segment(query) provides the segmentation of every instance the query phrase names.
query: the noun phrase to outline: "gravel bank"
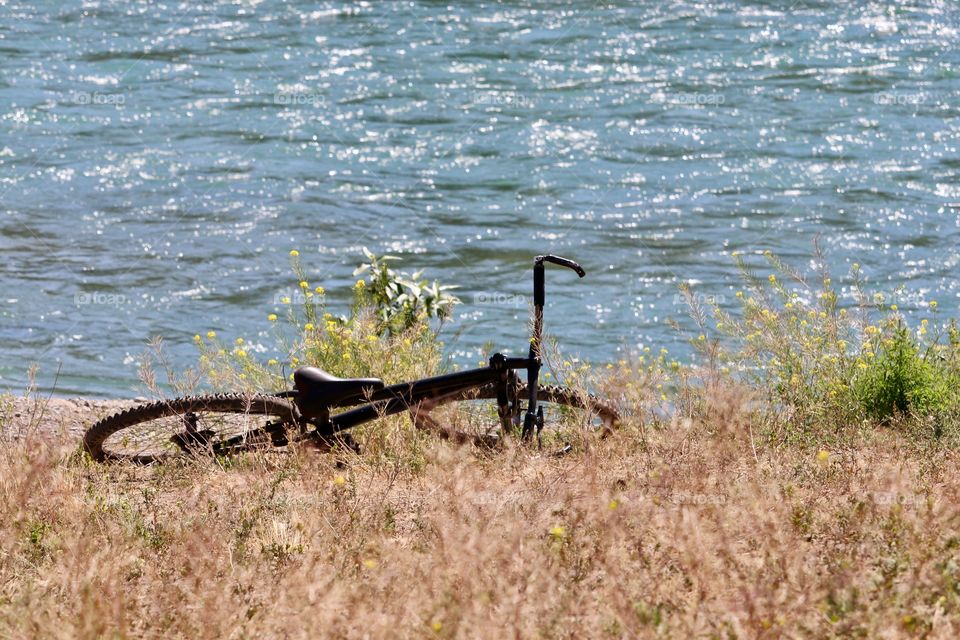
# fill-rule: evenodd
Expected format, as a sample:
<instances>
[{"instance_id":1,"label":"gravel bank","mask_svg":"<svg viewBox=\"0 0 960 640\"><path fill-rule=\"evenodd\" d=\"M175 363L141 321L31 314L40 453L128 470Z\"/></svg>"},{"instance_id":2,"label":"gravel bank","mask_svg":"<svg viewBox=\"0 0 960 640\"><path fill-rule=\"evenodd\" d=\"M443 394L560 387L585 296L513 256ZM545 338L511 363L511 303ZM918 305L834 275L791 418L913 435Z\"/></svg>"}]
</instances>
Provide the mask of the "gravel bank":
<instances>
[{"instance_id":1,"label":"gravel bank","mask_svg":"<svg viewBox=\"0 0 960 640\"><path fill-rule=\"evenodd\" d=\"M92 424L100 419L137 403L129 400L109 400L82 398L55 398L17 397L7 396L0 399L0 433L9 437L20 437L30 434L40 434L81 439L85 430Z\"/></svg>"}]
</instances>

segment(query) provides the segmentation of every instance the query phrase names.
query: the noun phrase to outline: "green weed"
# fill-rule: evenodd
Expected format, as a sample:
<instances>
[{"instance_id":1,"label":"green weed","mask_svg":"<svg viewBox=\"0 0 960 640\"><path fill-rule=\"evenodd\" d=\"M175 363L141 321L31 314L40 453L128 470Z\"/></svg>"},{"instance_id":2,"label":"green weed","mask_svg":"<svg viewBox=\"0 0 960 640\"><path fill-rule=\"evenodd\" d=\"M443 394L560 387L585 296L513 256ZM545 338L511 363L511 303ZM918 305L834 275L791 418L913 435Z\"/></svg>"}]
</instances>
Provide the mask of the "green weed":
<instances>
[{"instance_id":1,"label":"green weed","mask_svg":"<svg viewBox=\"0 0 960 640\"><path fill-rule=\"evenodd\" d=\"M813 433L840 433L846 429L890 423L894 416L913 424L935 421L935 434L958 430L957 415L960 408L960 351L955 322L935 324L937 302L930 300L918 306L919 323L912 329L897 304L886 304L884 295L867 293L859 264L854 264L843 284L834 282L818 249L812 274L793 269L769 251L763 254L769 273L760 276L742 255L734 256L745 286L735 294L740 308L732 313L717 306L711 308L716 334L709 327L710 312L691 305L702 331L692 342L704 367L713 374L743 382L765 400L765 415L786 439Z\"/></svg>"}]
</instances>

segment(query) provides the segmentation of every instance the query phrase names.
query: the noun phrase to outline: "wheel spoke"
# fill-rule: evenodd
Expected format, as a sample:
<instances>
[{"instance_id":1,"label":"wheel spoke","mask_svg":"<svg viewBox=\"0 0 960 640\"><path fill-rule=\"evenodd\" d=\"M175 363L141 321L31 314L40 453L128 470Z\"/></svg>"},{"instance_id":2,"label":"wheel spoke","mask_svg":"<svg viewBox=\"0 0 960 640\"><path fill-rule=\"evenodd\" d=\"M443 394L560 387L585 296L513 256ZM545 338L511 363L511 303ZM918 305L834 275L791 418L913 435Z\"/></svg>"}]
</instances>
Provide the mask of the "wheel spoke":
<instances>
[{"instance_id":1,"label":"wheel spoke","mask_svg":"<svg viewBox=\"0 0 960 640\"><path fill-rule=\"evenodd\" d=\"M503 412L497 406L497 393L493 384L481 388L430 399L411 411L415 423L418 427L458 441L472 441L477 444L488 444L504 435L516 433L516 427L523 412L526 385L519 385L508 393L509 404ZM599 398L560 387L540 387L538 393L538 409L548 427L562 423L577 424L606 435L619 419L617 412L609 403ZM511 428L503 429L505 421Z\"/></svg>"},{"instance_id":2,"label":"wheel spoke","mask_svg":"<svg viewBox=\"0 0 960 640\"><path fill-rule=\"evenodd\" d=\"M282 446L285 442L285 425L294 423L295 410L288 401L270 396L253 396L225 395L182 398L140 406L106 418L89 429L84 438L85 447L96 460L114 459L149 462L176 456L203 456L232 454L258 446Z\"/></svg>"}]
</instances>

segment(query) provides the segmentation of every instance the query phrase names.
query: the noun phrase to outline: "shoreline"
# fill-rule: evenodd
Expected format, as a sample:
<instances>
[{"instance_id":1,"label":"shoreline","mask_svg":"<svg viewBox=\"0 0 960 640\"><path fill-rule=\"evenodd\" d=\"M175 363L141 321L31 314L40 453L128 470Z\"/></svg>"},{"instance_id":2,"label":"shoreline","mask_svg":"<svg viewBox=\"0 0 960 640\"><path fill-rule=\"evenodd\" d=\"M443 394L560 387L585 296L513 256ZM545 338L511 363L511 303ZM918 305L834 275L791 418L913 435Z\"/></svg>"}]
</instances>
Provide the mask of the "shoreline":
<instances>
[{"instance_id":1,"label":"shoreline","mask_svg":"<svg viewBox=\"0 0 960 640\"><path fill-rule=\"evenodd\" d=\"M138 398L134 400L117 400L81 397L65 398L37 396L7 396L0 399L0 434L16 438L39 434L67 436L80 438L89 426L106 416L134 405L146 398Z\"/></svg>"}]
</instances>

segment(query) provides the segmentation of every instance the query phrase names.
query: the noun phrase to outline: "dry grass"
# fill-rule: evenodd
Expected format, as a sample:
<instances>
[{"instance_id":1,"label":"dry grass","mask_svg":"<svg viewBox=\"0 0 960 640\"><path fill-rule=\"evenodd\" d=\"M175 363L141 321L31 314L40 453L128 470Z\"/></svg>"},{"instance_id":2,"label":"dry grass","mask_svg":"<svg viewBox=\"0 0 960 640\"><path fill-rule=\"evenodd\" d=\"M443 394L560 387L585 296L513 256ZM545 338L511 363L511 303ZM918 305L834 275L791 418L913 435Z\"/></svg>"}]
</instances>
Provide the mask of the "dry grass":
<instances>
[{"instance_id":1,"label":"dry grass","mask_svg":"<svg viewBox=\"0 0 960 640\"><path fill-rule=\"evenodd\" d=\"M628 423L622 433L556 460L521 447L493 455L397 433L393 454L345 459L308 452L240 459L224 467L208 463L148 468L90 465L76 454L76 441L27 437L0 443L0 637L655 637L955 637L960 629L960 480L953 452L915 444L884 430L824 454L811 447L778 447L753 441L742 395L729 389L713 392L709 411L696 420L675 420L656 429Z\"/></svg>"}]
</instances>

